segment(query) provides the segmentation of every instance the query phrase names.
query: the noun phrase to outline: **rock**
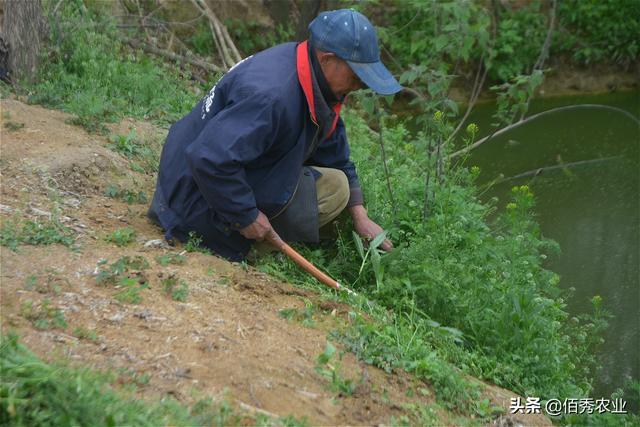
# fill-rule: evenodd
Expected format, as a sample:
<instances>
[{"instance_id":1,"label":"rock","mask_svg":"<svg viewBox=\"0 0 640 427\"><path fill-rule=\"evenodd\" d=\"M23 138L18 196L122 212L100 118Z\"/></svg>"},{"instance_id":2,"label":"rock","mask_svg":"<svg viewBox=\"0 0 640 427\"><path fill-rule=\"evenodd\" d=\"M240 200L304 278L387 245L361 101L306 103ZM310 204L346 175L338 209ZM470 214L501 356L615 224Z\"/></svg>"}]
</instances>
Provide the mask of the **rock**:
<instances>
[{"instance_id":1,"label":"rock","mask_svg":"<svg viewBox=\"0 0 640 427\"><path fill-rule=\"evenodd\" d=\"M154 239L148 241L144 243L144 247L147 248L161 248L168 249L169 245L162 239Z\"/></svg>"}]
</instances>

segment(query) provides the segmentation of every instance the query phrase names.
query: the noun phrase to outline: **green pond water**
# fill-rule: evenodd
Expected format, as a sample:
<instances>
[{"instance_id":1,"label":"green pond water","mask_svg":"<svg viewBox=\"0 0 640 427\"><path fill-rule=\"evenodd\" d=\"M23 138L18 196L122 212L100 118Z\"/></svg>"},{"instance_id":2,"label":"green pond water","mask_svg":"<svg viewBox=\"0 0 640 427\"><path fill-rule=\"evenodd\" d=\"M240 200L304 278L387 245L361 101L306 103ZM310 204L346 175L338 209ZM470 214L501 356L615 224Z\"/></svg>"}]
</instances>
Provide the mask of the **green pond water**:
<instances>
[{"instance_id":1,"label":"green pond water","mask_svg":"<svg viewBox=\"0 0 640 427\"><path fill-rule=\"evenodd\" d=\"M498 197L500 210L508 202L511 186L528 184L536 196L536 214L544 235L560 243L561 253L548 259L547 267L561 275L560 287L576 289L567 301L569 312L574 315L592 312L590 299L595 295L603 297L603 307L613 315L598 357L603 369L597 373L593 397L608 396L629 379L640 380L640 126L631 118L613 111L590 109L576 109L547 115L492 139L472 152L467 164L481 167L480 183L487 183L501 176L508 178L550 166L538 175L532 174L498 183L481 196L485 199ZM640 91L592 96L550 98L533 101L528 115L560 106L588 103L614 106L625 110L640 118ZM490 132L495 104L478 105L468 121L478 124L482 133L479 138ZM637 411L638 401L629 401L630 408Z\"/></svg>"}]
</instances>

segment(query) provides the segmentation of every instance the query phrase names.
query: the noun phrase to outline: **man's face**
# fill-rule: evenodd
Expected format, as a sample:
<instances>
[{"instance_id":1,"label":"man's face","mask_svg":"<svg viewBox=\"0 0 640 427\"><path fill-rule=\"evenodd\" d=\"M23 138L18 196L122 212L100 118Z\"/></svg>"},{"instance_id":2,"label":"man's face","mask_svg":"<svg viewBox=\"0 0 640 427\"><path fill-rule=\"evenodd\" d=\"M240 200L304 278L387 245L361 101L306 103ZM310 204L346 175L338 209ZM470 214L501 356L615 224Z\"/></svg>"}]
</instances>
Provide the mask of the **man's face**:
<instances>
[{"instance_id":1,"label":"man's face","mask_svg":"<svg viewBox=\"0 0 640 427\"><path fill-rule=\"evenodd\" d=\"M320 64L325 78L331 89L338 99L342 100L347 95L351 92L366 87L345 61L339 58L334 53L323 53L318 54Z\"/></svg>"}]
</instances>

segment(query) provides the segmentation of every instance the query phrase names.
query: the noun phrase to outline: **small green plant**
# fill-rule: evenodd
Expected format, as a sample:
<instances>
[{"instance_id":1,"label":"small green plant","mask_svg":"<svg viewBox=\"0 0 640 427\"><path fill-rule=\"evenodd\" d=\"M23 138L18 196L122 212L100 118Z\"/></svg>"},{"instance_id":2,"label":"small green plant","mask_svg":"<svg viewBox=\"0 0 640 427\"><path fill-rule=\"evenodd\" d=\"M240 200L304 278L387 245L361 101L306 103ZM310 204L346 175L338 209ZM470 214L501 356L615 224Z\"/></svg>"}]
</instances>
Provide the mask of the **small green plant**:
<instances>
[{"instance_id":1,"label":"small green plant","mask_svg":"<svg viewBox=\"0 0 640 427\"><path fill-rule=\"evenodd\" d=\"M83 327L76 327L73 331L73 336L76 336L75 337L83 340L87 340L93 342L97 342L98 338L98 336L95 330L88 329Z\"/></svg>"},{"instance_id":2,"label":"small green plant","mask_svg":"<svg viewBox=\"0 0 640 427\"><path fill-rule=\"evenodd\" d=\"M121 188L116 184L110 184L105 190L104 194L108 197L120 199L128 204L136 204L134 203L142 204L147 203L148 199L145 193L141 191L136 192L128 189Z\"/></svg>"},{"instance_id":3,"label":"small green plant","mask_svg":"<svg viewBox=\"0 0 640 427\"><path fill-rule=\"evenodd\" d=\"M175 253L169 253L161 255L155 257L156 262L162 266L166 266L170 264L183 265L186 261L186 257L183 255Z\"/></svg>"},{"instance_id":4,"label":"small green plant","mask_svg":"<svg viewBox=\"0 0 640 427\"><path fill-rule=\"evenodd\" d=\"M50 299L45 299L40 303L35 302L32 300L26 300L21 306L20 314L28 320L30 320L35 328L45 330L56 328L60 329L64 329L68 326L63 312L59 309L52 306Z\"/></svg>"},{"instance_id":5,"label":"small green plant","mask_svg":"<svg viewBox=\"0 0 640 427\"><path fill-rule=\"evenodd\" d=\"M11 121L8 121L4 123L4 127L10 132L14 132L24 128L25 124Z\"/></svg>"},{"instance_id":6,"label":"small green plant","mask_svg":"<svg viewBox=\"0 0 640 427\"><path fill-rule=\"evenodd\" d=\"M106 266L106 260L100 261L98 265L99 270L95 280L99 284L109 284L120 290L113 296L119 301L127 303L136 304L140 303L142 299L140 292L149 287L148 280L142 271L150 266L145 258L140 256L136 256L132 258L126 256L120 258L109 266Z\"/></svg>"},{"instance_id":7,"label":"small green plant","mask_svg":"<svg viewBox=\"0 0 640 427\"><path fill-rule=\"evenodd\" d=\"M317 356L316 363L316 371L322 376L330 380L330 387L331 391L338 393L343 396L351 396L355 390L355 386L353 380L344 378L340 372L340 362L338 361L332 363L332 359L336 352L335 348L328 340L324 351Z\"/></svg>"},{"instance_id":8,"label":"small green plant","mask_svg":"<svg viewBox=\"0 0 640 427\"><path fill-rule=\"evenodd\" d=\"M145 281L141 281L137 278L128 277L124 277L120 279L116 288L122 289L114 295L114 298L121 302L133 304L139 304L142 300L140 293L141 290L148 288L148 283Z\"/></svg>"},{"instance_id":9,"label":"small green plant","mask_svg":"<svg viewBox=\"0 0 640 427\"><path fill-rule=\"evenodd\" d=\"M37 277L34 275L29 275L25 280L25 288L28 290L32 290L37 286L38 282Z\"/></svg>"},{"instance_id":10,"label":"small green plant","mask_svg":"<svg viewBox=\"0 0 640 427\"><path fill-rule=\"evenodd\" d=\"M128 158L131 162L131 167L134 171L142 173L150 173L157 172L159 161L160 146L153 141L144 141L139 138L133 128L127 135L112 135L110 148ZM132 196L125 193L123 197ZM136 197L139 195L133 193Z\"/></svg>"},{"instance_id":11,"label":"small green plant","mask_svg":"<svg viewBox=\"0 0 640 427\"><path fill-rule=\"evenodd\" d=\"M161 283L163 287L164 292L172 298L173 300L181 302L186 302L188 294L188 284L184 281L179 281L175 276L171 276L162 280Z\"/></svg>"},{"instance_id":12,"label":"small green plant","mask_svg":"<svg viewBox=\"0 0 640 427\"><path fill-rule=\"evenodd\" d=\"M120 247L123 247L128 245L134 241L136 234L135 230L130 227L124 227L115 230L104 239L108 242L111 242L115 244Z\"/></svg>"},{"instance_id":13,"label":"small green plant","mask_svg":"<svg viewBox=\"0 0 640 427\"><path fill-rule=\"evenodd\" d=\"M62 244L69 247L72 246L75 240L71 229L65 226L56 218L54 217L48 220L25 220L15 219L4 222L0 228L0 245L8 247L15 252L20 244L35 245L41 245Z\"/></svg>"},{"instance_id":14,"label":"small green plant","mask_svg":"<svg viewBox=\"0 0 640 427\"><path fill-rule=\"evenodd\" d=\"M309 300L305 300L305 305L304 309L300 310L296 308L283 309L279 311L279 316L290 321L296 321L301 322L302 325L306 327L314 327L315 323L313 317L315 310L314 306Z\"/></svg>"},{"instance_id":15,"label":"small green plant","mask_svg":"<svg viewBox=\"0 0 640 427\"><path fill-rule=\"evenodd\" d=\"M353 231L353 237L358 253L361 257L362 261L358 274L358 278L356 282L362 277L362 272L366 264L369 255L371 255L371 262L376 282L376 289L379 290L383 283L384 271L384 267L381 263L381 260L383 251L379 247L386 238L387 233L383 232L374 238L365 252L364 246L360 237Z\"/></svg>"},{"instance_id":16,"label":"small green plant","mask_svg":"<svg viewBox=\"0 0 640 427\"><path fill-rule=\"evenodd\" d=\"M209 249L202 246L202 238L192 231L188 235L188 240L185 246L185 250L190 253L194 252L198 252L206 254L211 255L211 251Z\"/></svg>"}]
</instances>

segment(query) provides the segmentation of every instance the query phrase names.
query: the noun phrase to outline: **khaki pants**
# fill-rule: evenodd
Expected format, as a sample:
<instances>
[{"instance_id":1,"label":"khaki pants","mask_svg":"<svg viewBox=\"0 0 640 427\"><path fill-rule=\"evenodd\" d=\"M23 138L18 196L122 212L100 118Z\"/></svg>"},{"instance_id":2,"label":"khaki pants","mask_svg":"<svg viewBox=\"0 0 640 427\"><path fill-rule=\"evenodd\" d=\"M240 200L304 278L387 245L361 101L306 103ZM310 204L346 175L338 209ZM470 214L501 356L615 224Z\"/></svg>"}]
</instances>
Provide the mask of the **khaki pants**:
<instances>
[{"instance_id":1,"label":"khaki pants","mask_svg":"<svg viewBox=\"0 0 640 427\"><path fill-rule=\"evenodd\" d=\"M340 170L336 169L312 166L323 175L316 180L316 187L318 203L319 225L321 227L327 224L337 217L344 209L348 202L350 195L350 191L348 181L346 175Z\"/></svg>"}]
</instances>

